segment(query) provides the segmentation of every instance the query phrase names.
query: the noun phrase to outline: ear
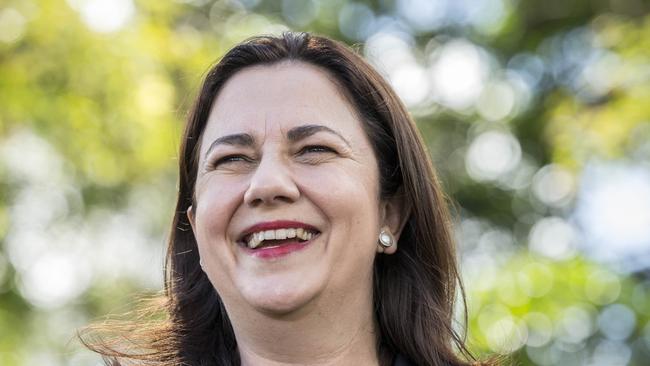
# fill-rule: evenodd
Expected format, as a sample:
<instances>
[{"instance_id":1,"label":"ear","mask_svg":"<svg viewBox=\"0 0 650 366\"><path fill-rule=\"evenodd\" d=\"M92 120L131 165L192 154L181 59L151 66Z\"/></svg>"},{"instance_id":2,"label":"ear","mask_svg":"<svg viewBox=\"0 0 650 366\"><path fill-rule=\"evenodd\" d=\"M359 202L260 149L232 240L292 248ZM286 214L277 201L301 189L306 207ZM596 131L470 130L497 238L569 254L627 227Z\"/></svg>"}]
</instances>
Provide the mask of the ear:
<instances>
[{"instance_id":1,"label":"ear","mask_svg":"<svg viewBox=\"0 0 650 366\"><path fill-rule=\"evenodd\" d=\"M187 210L186 213L188 220L192 228L192 230L194 233L196 232L195 227L195 214L193 210L193 206L191 205L190 205Z\"/></svg>"},{"instance_id":2,"label":"ear","mask_svg":"<svg viewBox=\"0 0 650 366\"><path fill-rule=\"evenodd\" d=\"M397 243L411 212L411 208L404 196L403 190L400 188L394 195L381 203L382 211L382 227L388 227L396 242L391 246L387 248L384 248L379 245L377 246L382 248L377 250L386 254L392 254L396 252L397 248Z\"/></svg>"}]
</instances>

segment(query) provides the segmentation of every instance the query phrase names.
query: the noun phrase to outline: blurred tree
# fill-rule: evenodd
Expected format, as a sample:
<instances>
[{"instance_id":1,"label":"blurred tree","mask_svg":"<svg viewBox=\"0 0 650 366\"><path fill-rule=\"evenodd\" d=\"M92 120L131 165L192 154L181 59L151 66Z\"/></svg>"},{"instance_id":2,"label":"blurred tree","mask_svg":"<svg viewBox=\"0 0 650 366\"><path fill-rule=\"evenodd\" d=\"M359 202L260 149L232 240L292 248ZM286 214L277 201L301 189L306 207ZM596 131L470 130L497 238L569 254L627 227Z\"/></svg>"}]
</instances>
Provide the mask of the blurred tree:
<instances>
[{"instance_id":1,"label":"blurred tree","mask_svg":"<svg viewBox=\"0 0 650 366\"><path fill-rule=\"evenodd\" d=\"M524 365L582 364L641 365L650 357L650 286L647 281L647 259L632 269L598 264L581 254L592 239L577 222L584 169L596 158L650 165L650 43L650 4L640 0L590 1L483 0L472 1L381 0L377 1L317 0L180 0L169 2L150 0L6 0L0 4L0 282L0 365L82 365L95 360L86 353L71 352L65 340L72 338L73 329L100 315L132 309L133 294L154 293L160 288L162 254L175 191L175 157L183 121L204 72L228 47L250 35L291 29L313 31L355 44L389 79L417 119L447 191L458 204L458 231L469 298L470 338L478 352L512 353Z\"/></svg>"}]
</instances>

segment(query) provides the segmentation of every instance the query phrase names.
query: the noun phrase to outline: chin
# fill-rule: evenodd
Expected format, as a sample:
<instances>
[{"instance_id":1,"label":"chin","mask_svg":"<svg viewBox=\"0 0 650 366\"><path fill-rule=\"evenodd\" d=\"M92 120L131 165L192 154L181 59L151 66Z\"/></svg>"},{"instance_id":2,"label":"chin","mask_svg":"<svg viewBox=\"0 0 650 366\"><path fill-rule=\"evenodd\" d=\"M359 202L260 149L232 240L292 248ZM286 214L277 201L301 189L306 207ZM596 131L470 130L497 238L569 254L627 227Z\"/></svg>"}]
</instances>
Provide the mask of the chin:
<instances>
[{"instance_id":1,"label":"chin","mask_svg":"<svg viewBox=\"0 0 650 366\"><path fill-rule=\"evenodd\" d=\"M304 283L266 284L262 283L251 286L242 292L244 299L254 308L259 312L275 316L282 316L292 314L309 305L322 291L316 286L308 286Z\"/></svg>"}]
</instances>

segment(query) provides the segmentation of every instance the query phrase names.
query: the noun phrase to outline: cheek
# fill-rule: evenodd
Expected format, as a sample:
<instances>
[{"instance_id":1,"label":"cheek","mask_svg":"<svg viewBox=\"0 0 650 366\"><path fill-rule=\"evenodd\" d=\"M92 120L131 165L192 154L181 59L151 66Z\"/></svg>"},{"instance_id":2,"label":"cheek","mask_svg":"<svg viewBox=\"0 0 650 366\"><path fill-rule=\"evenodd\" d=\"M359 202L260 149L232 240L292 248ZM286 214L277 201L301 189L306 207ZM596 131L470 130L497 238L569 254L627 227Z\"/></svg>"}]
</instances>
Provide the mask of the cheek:
<instances>
[{"instance_id":1,"label":"cheek","mask_svg":"<svg viewBox=\"0 0 650 366\"><path fill-rule=\"evenodd\" d=\"M346 237L334 238L343 241L355 240L354 244L371 243L375 232L378 228L379 214L378 185L376 171L356 164L350 166L338 167L330 169L317 169L308 173L300 174L302 189L335 227L333 227L334 233ZM371 249L374 250L374 245L370 245Z\"/></svg>"},{"instance_id":2,"label":"cheek","mask_svg":"<svg viewBox=\"0 0 650 366\"><path fill-rule=\"evenodd\" d=\"M233 279L229 269L233 268L236 261L233 251L227 249L232 245L228 239L228 226L243 197L244 182L230 177L210 177L198 185L196 191L196 237L198 249L206 267L206 273L219 293L223 295L234 294L231 286Z\"/></svg>"},{"instance_id":3,"label":"cheek","mask_svg":"<svg viewBox=\"0 0 650 366\"><path fill-rule=\"evenodd\" d=\"M243 198L243 193L246 185L241 180L218 177L208 178L197 187L196 198L196 222L199 247L208 245L215 240L225 240L227 236L227 227L235 211Z\"/></svg>"},{"instance_id":4,"label":"cheek","mask_svg":"<svg viewBox=\"0 0 650 366\"><path fill-rule=\"evenodd\" d=\"M327 219L329 232L324 250L328 260L324 262L328 272L329 287L348 294L366 294L371 287L374 259L376 255L376 241L379 225L379 208L377 184L374 180L375 176L371 170L356 169L343 169L322 174L309 174L302 180L304 192Z\"/></svg>"},{"instance_id":5,"label":"cheek","mask_svg":"<svg viewBox=\"0 0 650 366\"><path fill-rule=\"evenodd\" d=\"M351 207L355 200L359 203L366 202L375 202L378 195L376 179L376 173L371 169L364 168L352 165L345 167L336 166L338 167L313 168L307 167L299 170L297 175L301 186L305 191L316 193L333 201L339 201L343 203L347 200L353 199L353 202L347 202Z\"/></svg>"}]
</instances>

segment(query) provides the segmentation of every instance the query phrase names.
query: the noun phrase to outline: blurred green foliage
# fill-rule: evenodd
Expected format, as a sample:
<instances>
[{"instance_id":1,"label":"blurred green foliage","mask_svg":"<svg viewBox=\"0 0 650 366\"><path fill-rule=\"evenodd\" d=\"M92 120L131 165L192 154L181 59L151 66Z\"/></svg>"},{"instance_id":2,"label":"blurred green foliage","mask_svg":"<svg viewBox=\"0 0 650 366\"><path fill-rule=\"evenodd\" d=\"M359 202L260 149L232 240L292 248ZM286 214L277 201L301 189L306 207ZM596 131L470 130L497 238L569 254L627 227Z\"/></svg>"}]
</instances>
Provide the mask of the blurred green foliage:
<instances>
[{"instance_id":1,"label":"blurred green foliage","mask_svg":"<svg viewBox=\"0 0 650 366\"><path fill-rule=\"evenodd\" d=\"M424 135L447 192L458 204L459 239L468 297L470 347L478 353L511 353L521 365L645 365L650 357L650 287L647 274L650 262L631 270L591 260L581 251L590 239L577 235L570 247L552 251L554 238L538 239L539 223L548 217L562 235L571 225L583 171L593 158L650 164L650 5L640 0L596 1L516 0L488 1L332 1L196 0L192 1L4 0L0 5L0 365L83 365L98 361L69 342L76 328L106 314L131 310L135 295L159 291L165 237L172 212L176 179L176 154L184 118L206 69L232 45L251 35L292 29L317 32L351 43L379 44L377 35L387 29L402 35L409 50L389 49L385 55L401 55L428 72L442 67L445 51L475 52L486 69L477 76L481 90L465 89L459 99L477 93L465 106L455 99L408 97L418 85L406 83L401 89ZM472 170L474 151L480 140L510 146L515 168L481 164ZM535 193L535 179L550 166L569 177L568 193L557 197ZM382 69L394 85L409 79ZM439 74L430 89L444 89ZM436 16L446 6L446 17Z\"/></svg>"}]
</instances>

